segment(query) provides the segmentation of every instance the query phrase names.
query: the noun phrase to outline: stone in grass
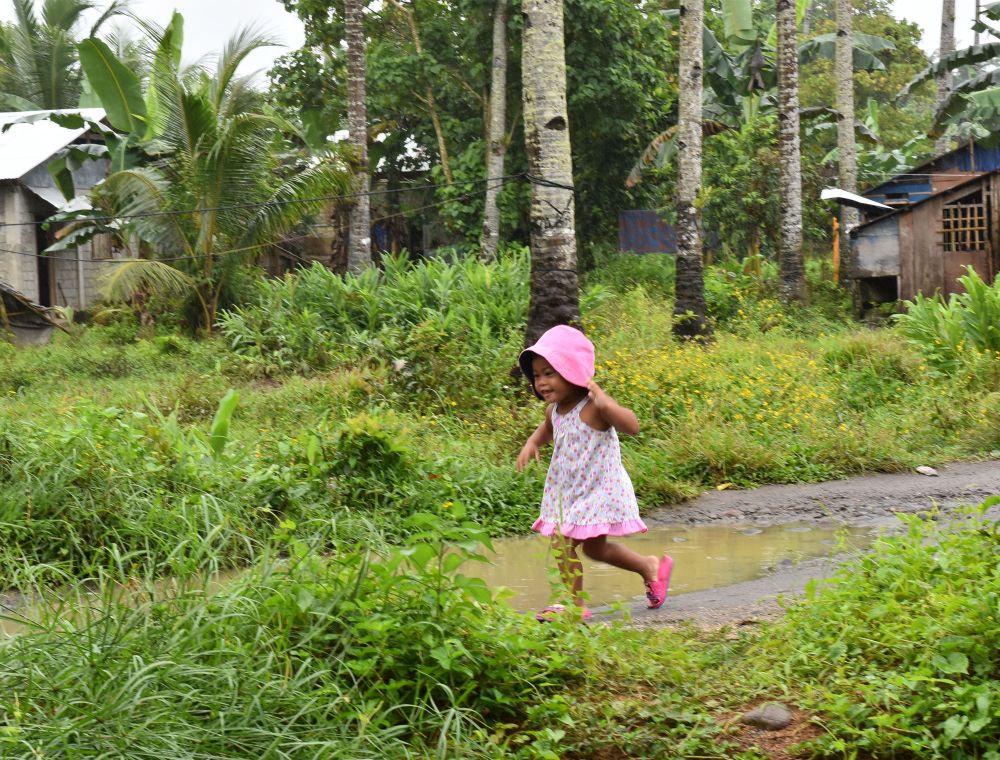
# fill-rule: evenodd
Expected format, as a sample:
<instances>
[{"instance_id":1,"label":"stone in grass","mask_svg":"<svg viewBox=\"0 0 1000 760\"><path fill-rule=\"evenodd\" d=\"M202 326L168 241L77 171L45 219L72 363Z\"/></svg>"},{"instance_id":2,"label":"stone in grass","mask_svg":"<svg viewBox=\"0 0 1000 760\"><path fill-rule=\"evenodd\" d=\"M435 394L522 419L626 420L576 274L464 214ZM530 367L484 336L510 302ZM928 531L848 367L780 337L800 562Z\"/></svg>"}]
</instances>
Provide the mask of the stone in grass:
<instances>
[{"instance_id":1,"label":"stone in grass","mask_svg":"<svg viewBox=\"0 0 1000 760\"><path fill-rule=\"evenodd\" d=\"M769 731L775 731L783 729L792 723L793 715L787 707L779 703L767 703L744 714L741 719L742 723Z\"/></svg>"},{"instance_id":2,"label":"stone in grass","mask_svg":"<svg viewBox=\"0 0 1000 760\"><path fill-rule=\"evenodd\" d=\"M915 472L927 476L938 476L938 472L934 468L927 466L919 466L915 468Z\"/></svg>"}]
</instances>

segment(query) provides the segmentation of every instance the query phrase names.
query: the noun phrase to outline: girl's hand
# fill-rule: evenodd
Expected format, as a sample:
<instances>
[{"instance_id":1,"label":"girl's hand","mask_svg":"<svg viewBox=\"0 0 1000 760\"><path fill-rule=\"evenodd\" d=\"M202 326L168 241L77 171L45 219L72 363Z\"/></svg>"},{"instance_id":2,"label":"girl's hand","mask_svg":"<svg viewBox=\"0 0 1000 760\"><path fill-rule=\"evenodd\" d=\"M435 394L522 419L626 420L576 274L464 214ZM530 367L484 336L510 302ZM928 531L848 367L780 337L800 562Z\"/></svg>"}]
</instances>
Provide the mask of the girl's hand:
<instances>
[{"instance_id":1,"label":"girl's hand","mask_svg":"<svg viewBox=\"0 0 1000 760\"><path fill-rule=\"evenodd\" d=\"M609 407L609 403L612 399L595 381L591 380L587 387L589 400L597 410L603 412Z\"/></svg>"},{"instance_id":2,"label":"girl's hand","mask_svg":"<svg viewBox=\"0 0 1000 760\"><path fill-rule=\"evenodd\" d=\"M518 472L523 471L530 463L533 458L536 461L540 462L540 450L538 446L533 440L529 439L524 446L518 456L516 462L516 467Z\"/></svg>"},{"instance_id":3,"label":"girl's hand","mask_svg":"<svg viewBox=\"0 0 1000 760\"><path fill-rule=\"evenodd\" d=\"M588 396L595 409L609 425L615 428L617 432L627 435L636 435L639 431L638 421L633 411L622 406L601 389L595 382L591 381L587 386Z\"/></svg>"}]
</instances>

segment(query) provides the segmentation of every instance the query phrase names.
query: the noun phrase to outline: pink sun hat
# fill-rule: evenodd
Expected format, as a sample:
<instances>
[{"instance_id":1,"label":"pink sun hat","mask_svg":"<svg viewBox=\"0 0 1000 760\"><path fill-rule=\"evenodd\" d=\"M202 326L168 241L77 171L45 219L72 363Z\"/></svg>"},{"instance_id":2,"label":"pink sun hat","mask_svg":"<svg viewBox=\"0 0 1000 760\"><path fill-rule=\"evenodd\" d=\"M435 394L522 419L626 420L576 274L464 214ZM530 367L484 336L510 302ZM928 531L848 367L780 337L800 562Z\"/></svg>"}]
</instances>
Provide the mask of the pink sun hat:
<instances>
[{"instance_id":1,"label":"pink sun hat","mask_svg":"<svg viewBox=\"0 0 1000 760\"><path fill-rule=\"evenodd\" d=\"M585 388L593 378L595 371L595 351L592 342L578 329L565 325L557 325L544 332L536 343L522 351L519 357L519 364L523 373L534 384L534 377L531 364L534 357L539 356L543 358L568 382Z\"/></svg>"}]
</instances>

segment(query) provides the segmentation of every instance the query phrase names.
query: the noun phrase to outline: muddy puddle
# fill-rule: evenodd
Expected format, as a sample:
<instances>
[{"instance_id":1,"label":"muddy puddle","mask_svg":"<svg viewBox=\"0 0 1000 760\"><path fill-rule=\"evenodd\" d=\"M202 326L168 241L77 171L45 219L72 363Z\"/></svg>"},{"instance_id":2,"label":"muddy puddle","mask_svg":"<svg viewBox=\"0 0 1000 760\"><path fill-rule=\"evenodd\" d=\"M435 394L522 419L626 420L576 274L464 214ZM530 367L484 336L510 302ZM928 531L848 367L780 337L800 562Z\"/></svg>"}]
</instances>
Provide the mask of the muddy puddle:
<instances>
[{"instance_id":1,"label":"muddy puddle","mask_svg":"<svg viewBox=\"0 0 1000 760\"><path fill-rule=\"evenodd\" d=\"M176 579L168 578L157 580L149 587L137 583L128 585L114 584L101 591L92 591L85 588L74 588L71 592L48 590L44 600L30 600L14 594L0 596L0 642L6 637L32 632L40 620L64 620L73 625L85 625L87 620L99 617L107 606L109 596L117 602L135 606L149 600L150 592L157 597L182 593L190 593L211 595L243 575L244 570L231 569L216 572L206 577L197 576L182 585Z\"/></svg>"},{"instance_id":2,"label":"muddy puddle","mask_svg":"<svg viewBox=\"0 0 1000 760\"><path fill-rule=\"evenodd\" d=\"M803 559L825 556L846 550L867 548L878 533L873 528L828 528L798 523L763 527L743 525L658 526L641 535L618 539L640 554L670 554L675 561L670 590L671 595L716 588L758 578ZM534 537L494 540L496 552L491 565L479 564L463 567L465 573L483 578L492 588L507 587L513 594L509 601L517 610L530 611L543 607L550 601L555 561L546 538ZM642 584L634 574L586 559L581 553L584 569L584 587L592 606L628 600L645 593Z\"/></svg>"},{"instance_id":3,"label":"muddy puddle","mask_svg":"<svg viewBox=\"0 0 1000 760\"><path fill-rule=\"evenodd\" d=\"M878 534L874 528L835 528L797 523L762 527L746 525L652 526L647 534L618 539L640 554L671 554L675 561L670 590L671 595L707 590L755 579L795 564L799 560L830 555L844 550L865 549ZM491 588L510 588L509 604L525 613L548 605L556 580L554 558L547 539L533 536L494 540L495 555L491 564L471 563L462 568L463 573L483 578ZM583 555L585 590L593 607L643 596L643 587L634 574L585 559ZM39 607L24 600L0 600L0 639L31 630L31 620L40 618ZM103 606L101 595L78 590L74 599L60 599L57 593L51 601L61 610L58 616L82 617L79 610L98 611ZM212 575L207 581L195 579L192 586L210 595L243 572L231 570ZM141 588L124 586L112 591L116 599L128 602L144 597ZM166 579L153 584L157 594L177 590L175 582Z\"/></svg>"}]
</instances>

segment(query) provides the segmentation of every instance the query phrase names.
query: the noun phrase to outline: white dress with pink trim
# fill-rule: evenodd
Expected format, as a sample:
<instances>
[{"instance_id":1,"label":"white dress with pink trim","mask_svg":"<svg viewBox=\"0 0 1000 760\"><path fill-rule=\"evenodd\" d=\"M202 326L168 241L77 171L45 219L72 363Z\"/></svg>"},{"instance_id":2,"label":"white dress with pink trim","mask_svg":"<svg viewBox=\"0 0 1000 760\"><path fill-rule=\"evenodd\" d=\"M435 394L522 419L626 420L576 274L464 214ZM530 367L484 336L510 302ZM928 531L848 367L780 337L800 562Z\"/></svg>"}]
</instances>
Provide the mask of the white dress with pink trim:
<instances>
[{"instance_id":1,"label":"white dress with pink trim","mask_svg":"<svg viewBox=\"0 0 1000 760\"><path fill-rule=\"evenodd\" d=\"M586 397L566 414L559 414L557 407L553 408L551 418L553 430L554 448L545 483L540 516L531 527L544 535L551 535L556 531L569 538L586 539L604 535L619 536L648 531L641 519L632 483L622 464L618 437L613 427L605 431L595 430L580 418L580 412L588 401Z\"/></svg>"}]
</instances>

